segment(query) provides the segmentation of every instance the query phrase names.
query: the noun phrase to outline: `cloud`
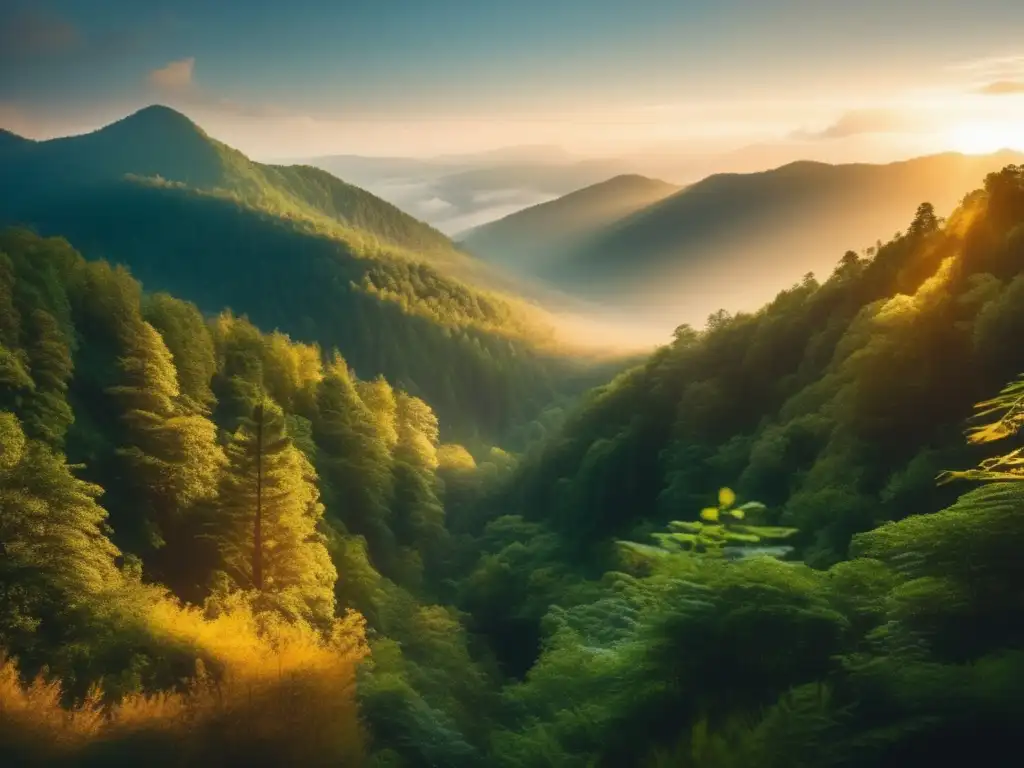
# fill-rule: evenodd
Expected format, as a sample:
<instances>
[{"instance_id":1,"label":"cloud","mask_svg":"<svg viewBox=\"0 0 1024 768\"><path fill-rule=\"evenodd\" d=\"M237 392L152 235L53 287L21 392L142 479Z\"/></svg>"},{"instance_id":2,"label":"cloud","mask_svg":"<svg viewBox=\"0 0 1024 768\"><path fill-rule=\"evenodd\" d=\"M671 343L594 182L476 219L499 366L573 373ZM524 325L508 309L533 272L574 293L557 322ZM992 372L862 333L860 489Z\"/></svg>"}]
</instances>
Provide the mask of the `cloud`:
<instances>
[{"instance_id":1,"label":"cloud","mask_svg":"<svg viewBox=\"0 0 1024 768\"><path fill-rule=\"evenodd\" d=\"M189 57L173 61L160 68L150 71L146 77L147 83L169 102L180 106L214 112L225 117L250 118L286 117L288 113L272 105L267 104L243 103L219 96L200 87L194 80L195 57Z\"/></svg>"},{"instance_id":2,"label":"cloud","mask_svg":"<svg viewBox=\"0 0 1024 768\"><path fill-rule=\"evenodd\" d=\"M978 88L976 92L985 95L1003 95L1024 94L1024 81L1012 80L997 80L989 83Z\"/></svg>"},{"instance_id":3,"label":"cloud","mask_svg":"<svg viewBox=\"0 0 1024 768\"><path fill-rule=\"evenodd\" d=\"M990 57L955 63L947 68L953 71L967 72L974 75L994 77L1010 74L1024 72L1024 55L1009 55L1003 56Z\"/></svg>"},{"instance_id":4,"label":"cloud","mask_svg":"<svg viewBox=\"0 0 1024 768\"><path fill-rule=\"evenodd\" d=\"M921 130L923 126L920 120L916 119L905 113L886 109L862 109L849 111L840 116L837 120L823 129L816 131L799 130L792 133L789 138L800 140L833 140L868 134L889 133L913 133Z\"/></svg>"},{"instance_id":5,"label":"cloud","mask_svg":"<svg viewBox=\"0 0 1024 768\"><path fill-rule=\"evenodd\" d=\"M181 92L189 90L193 84L193 74L195 62L194 56L184 59L173 61L163 67L151 71L147 79L150 84L165 91Z\"/></svg>"},{"instance_id":6,"label":"cloud","mask_svg":"<svg viewBox=\"0 0 1024 768\"><path fill-rule=\"evenodd\" d=\"M75 48L82 40L79 30L71 23L60 16L42 11L25 9L5 17L0 15L0 59L16 60L61 54Z\"/></svg>"}]
</instances>

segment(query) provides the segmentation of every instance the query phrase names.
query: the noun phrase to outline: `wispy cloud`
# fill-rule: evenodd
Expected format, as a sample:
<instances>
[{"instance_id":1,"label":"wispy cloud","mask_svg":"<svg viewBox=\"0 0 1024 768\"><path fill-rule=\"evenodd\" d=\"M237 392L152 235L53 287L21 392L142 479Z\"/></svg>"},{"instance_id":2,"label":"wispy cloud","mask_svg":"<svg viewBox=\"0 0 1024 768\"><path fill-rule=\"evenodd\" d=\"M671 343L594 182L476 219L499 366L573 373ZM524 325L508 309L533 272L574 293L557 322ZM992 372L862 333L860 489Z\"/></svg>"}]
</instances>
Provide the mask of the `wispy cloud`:
<instances>
[{"instance_id":1,"label":"wispy cloud","mask_svg":"<svg viewBox=\"0 0 1024 768\"><path fill-rule=\"evenodd\" d=\"M1024 94L1024 80L998 80L986 84L978 88L976 92L985 95L1007 95Z\"/></svg>"},{"instance_id":2,"label":"wispy cloud","mask_svg":"<svg viewBox=\"0 0 1024 768\"><path fill-rule=\"evenodd\" d=\"M820 130L799 130L792 133L790 138L801 140L833 140L868 134L891 133L914 133L925 129L923 120L901 111L880 108L847 111L832 123Z\"/></svg>"},{"instance_id":3,"label":"wispy cloud","mask_svg":"<svg viewBox=\"0 0 1024 768\"><path fill-rule=\"evenodd\" d=\"M1024 71L1024 54L1008 55L989 57L965 61L956 62L948 66L948 70L975 74L981 76L996 77L1010 73L1016 73Z\"/></svg>"},{"instance_id":4,"label":"wispy cloud","mask_svg":"<svg viewBox=\"0 0 1024 768\"><path fill-rule=\"evenodd\" d=\"M20 60L53 55L64 53L75 48L82 40L79 30L68 20L58 15L34 9L20 9L0 15L0 60Z\"/></svg>"},{"instance_id":5,"label":"wispy cloud","mask_svg":"<svg viewBox=\"0 0 1024 768\"><path fill-rule=\"evenodd\" d=\"M160 68L151 71L148 75L148 82L159 89L177 93L188 92L193 86L193 77L195 62L194 56L179 60L173 61Z\"/></svg>"},{"instance_id":6,"label":"wispy cloud","mask_svg":"<svg viewBox=\"0 0 1024 768\"><path fill-rule=\"evenodd\" d=\"M162 67L150 71L145 79L158 97L180 107L198 109L209 112L216 112L227 117L257 118L264 117L287 117L286 112L272 105L266 104L245 103L220 96L205 89L195 80L196 62L195 56L168 62Z\"/></svg>"}]
</instances>

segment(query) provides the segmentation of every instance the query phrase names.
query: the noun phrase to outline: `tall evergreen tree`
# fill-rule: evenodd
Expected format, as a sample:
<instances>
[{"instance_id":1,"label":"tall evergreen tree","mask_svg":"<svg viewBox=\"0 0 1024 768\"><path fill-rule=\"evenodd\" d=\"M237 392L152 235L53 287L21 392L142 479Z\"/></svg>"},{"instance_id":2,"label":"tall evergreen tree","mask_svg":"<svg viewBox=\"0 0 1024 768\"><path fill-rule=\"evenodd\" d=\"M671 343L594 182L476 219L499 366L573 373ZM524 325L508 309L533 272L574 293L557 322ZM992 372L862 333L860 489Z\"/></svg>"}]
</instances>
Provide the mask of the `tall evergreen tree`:
<instances>
[{"instance_id":1,"label":"tall evergreen tree","mask_svg":"<svg viewBox=\"0 0 1024 768\"><path fill-rule=\"evenodd\" d=\"M75 419L67 398L68 384L73 374L73 362L69 340L54 316L46 310L36 308L29 314L27 326L27 352L34 389L25 406L25 426L31 437L42 440L56 449L62 449L66 432Z\"/></svg>"},{"instance_id":2,"label":"tall evergreen tree","mask_svg":"<svg viewBox=\"0 0 1024 768\"><path fill-rule=\"evenodd\" d=\"M0 405L13 408L20 403L25 392L30 391L34 386L27 369L27 361L20 347L21 319L14 300L14 293L17 277L11 260L5 253L0 253Z\"/></svg>"},{"instance_id":3,"label":"tall evergreen tree","mask_svg":"<svg viewBox=\"0 0 1024 768\"><path fill-rule=\"evenodd\" d=\"M442 548L447 536L444 524L444 509L439 497L439 484L435 474L438 464L439 427L437 417L426 403L419 399L402 393L397 397L397 442L394 453L394 479L395 484L393 512L395 518L394 529L399 540L406 548L408 572L406 576L407 581L418 580L417 572L423 563L436 567L443 556Z\"/></svg>"},{"instance_id":4,"label":"tall evergreen tree","mask_svg":"<svg viewBox=\"0 0 1024 768\"><path fill-rule=\"evenodd\" d=\"M379 568L387 569L394 556L394 541L389 525L389 503L392 491L391 458L386 435L382 428L388 417L384 414L375 414L361 398L345 361L336 354L317 390L317 418L314 435L320 450L318 462L322 474L328 485L326 496L328 512L351 532L366 536L372 556Z\"/></svg>"},{"instance_id":5,"label":"tall evergreen tree","mask_svg":"<svg viewBox=\"0 0 1024 768\"><path fill-rule=\"evenodd\" d=\"M252 592L257 607L275 609L291 617L303 617L320 623L331 619L334 609L333 587L337 574L326 548L324 535L317 529L324 511L317 491L315 470L287 433L285 417L279 405L265 398L230 438L227 448L228 465L221 482L218 511L211 521L212 533L219 552L222 571L230 587Z\"/></svg>"},{"instance_id":6,"label":"tall evergreen tree","mask_svg":"<svg viewBox=\"0 0 1024 768\"><path fill-rule=\"evenodd\" d=\"M128 341L126 352L120 362L122 373L121 383L109 390L119 402L125 427L125 444L117 451L124 461L124 483L132 489L136 518L131 522L138 536L144 533L143 546L155 556L150 560L158 576L172 587L188 590L205 580L205 574L190 572L188 550L198 531L198 520L188 514L196 505L215 496L219 474L224 461L222 451L216 443L216 429L208 418L180 407L176 370L171 355L158 332L148 323L142 321Z\"/></svg>"},{"instance_id":7,"label":"tall evergreen tree","mask_svg":"<svg viewBox=\"0 0 1024 768\"><path fill-rule=\"evenodd\" d=\"M193 410L207 412L216 401L210 386L216 372L217 362L213 340L203 316L196 306L165 293L158 293L146 298L143 308L145 317L160 333L173 357L177 375L177 380L183 403Z\"/></svg>"},{"instance_id":8,"label":"tall evergreen tree","mask_svg":"<svg viewBox=\"0 0 1024 768\"><path fill-rule=\"evenodd\" d=\"M55 611L117 584L120 576L114 564L118 551L101 530L107 513L95 502L103 489L75 478L63 458L42 443L28 439L17 418L9 412L0 412L0 645L22 647L29 642L40 620L52 616Z\"/></svg>"}]
</instances>

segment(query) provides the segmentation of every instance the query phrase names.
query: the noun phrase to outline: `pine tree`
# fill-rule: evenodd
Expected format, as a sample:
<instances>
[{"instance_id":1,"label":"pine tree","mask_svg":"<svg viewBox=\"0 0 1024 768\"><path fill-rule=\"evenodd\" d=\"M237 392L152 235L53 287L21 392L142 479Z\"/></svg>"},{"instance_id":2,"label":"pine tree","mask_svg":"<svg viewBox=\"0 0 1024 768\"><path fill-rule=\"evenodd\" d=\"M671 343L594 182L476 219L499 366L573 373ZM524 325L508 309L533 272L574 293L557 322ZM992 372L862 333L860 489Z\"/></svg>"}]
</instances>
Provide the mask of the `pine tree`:
<instances>
[{"instance_id":1,"label":"pine tree","mask_svg":"<svg viewBox=\"0 0 1024 768\"><path fill-rule=\"evenodd\" d=\"M443 554L442 547L447 538L444 522L444 509L439 498L439 485L435 474L438 464L439 427L437 418L428 405L420 399L401 393L398 397L397 442L394 453L394 469L395 485L393 509L395 518L394 529L400 543L416 553L412 561L417 571L419 561L436 567ZM417 578L411 572L407 578Z\"/></svg>"},{"instance_id":2,"label":"pine tree","mask_svg":"<svg viewBox=\"0 0 1024 768\"><path fill-rule=\"evenodd\" d=\"M244 318L237 318L229 312L222 312L210 325L217 356L218 368L213 387L218 404L215 421L231 433L250 416L265 390L263 380L263 340L258 330Z\"/></svg>"},{"instance_id":3,"label":"pine tree","mask_svg":"<svg viewBox=\"0 0 1024 768\"><path fill-rule=\"evenodd\" d=\"M27 332L28 357L34 388L25 407L25 427L31 437L42 440L58 451L62 448L66 433L75 418L67 399L68 384L73 374L73 363L69 340L53 315L42 309L34 309L28 317Z\"/></svg>"},{"instance_id":4,"label":"pine tree","mask_svg":"<svg viewBox=\"0 0 1024 768\"><path fill-rule=\"evenodd\" d=\"M394 539L389 527L389 506L392 490L391 457L386 435L387 413L375 414L362 399L344 360L336 354L317 390L317 418L314 435L319 449L318 465L327 484L328 513L352 532L366 537L373 557L379 567L387 568L394 556ZM374 390L384 408L387 401L386 394L378 388Z\"/></svg>"},{"instance_id":5,"label":"pine tree","mask_svg":"<svg viewBox=\"0 0 1024 768\"><path fill-rule=\"evenodd\" d=\"M202 314L194 305L164 293L159 293L147 298L144 304L144 316L160 333L173 357L183 403L196 412L208 412L216 400L210 386L216 371L217 363L213 340Z\"/></svg>"},{"instance_id":6,"label":"pine tree","mask_svg":"<svg viewBox=\"0 0 1024 768\"><path fill-rule=\"evenodd\" d=\"M17 646L29 640L41 616L52 612L51 604L68 605L120 583L115 561L118 551L101 530L107 513L95 502L102 490L98 487L75 478L63 458L42 443L27 438L17 418L9 412L0 412L0 645Z\"/></svg>"},{"instance_id":7,"label":"pine tree","mask_svg":"<svg viewBox=\"0 0 1024 768\"><path fill-rule=\"evenodd\" d=\"M126 353L120 362L122 372L121 383L108 391L119 400L125 431L125 444L118 451L125 468L124 484L130 489L135 515L130 523L143 546L153 551L149 561L158 576L175 589L188 589L205 580L205 574L189 573L190 548L198 531L198 521L188 514L198 504L215 496L220 471L224 461L222 451L216 443L216 429L208 418L180 406L176 371L171 355L158 332L149 323L141 322L130 339Z\"/></svg>"},{"instance_id":8,"label":"pine tree","mask_svg":"<svg viewBox=\"0 0 1024 768\"><path fill-rule=\"evenodd\" d=\"M303 617L320 623L331 619L334 609L333 585L337 575L326 548L325 539L317 529L324 509L319 501L314 468L287 434L285 416L278 405L267 398L255 407L252 414L231 437L227 447L228 466L220 484L219 509L211 521L211 534L217 546L224 575L232 588L251 591L257 606L277 610L290 617Z\"/></svg>"},{"instance_id":9,"label":"pine tree","mask_svg":"<svg viewBox=\"0 0 1024 768\"><path fill-rule=\"evenodd\" d=\"M25 392L31 391L34 385L28 371L27 361L24 353L20 348L21 318L14 301L14 291L17 278L10 258L5 253L0 253L0 406L13 408L20 403Z\"/></svg>"}]
</instances>

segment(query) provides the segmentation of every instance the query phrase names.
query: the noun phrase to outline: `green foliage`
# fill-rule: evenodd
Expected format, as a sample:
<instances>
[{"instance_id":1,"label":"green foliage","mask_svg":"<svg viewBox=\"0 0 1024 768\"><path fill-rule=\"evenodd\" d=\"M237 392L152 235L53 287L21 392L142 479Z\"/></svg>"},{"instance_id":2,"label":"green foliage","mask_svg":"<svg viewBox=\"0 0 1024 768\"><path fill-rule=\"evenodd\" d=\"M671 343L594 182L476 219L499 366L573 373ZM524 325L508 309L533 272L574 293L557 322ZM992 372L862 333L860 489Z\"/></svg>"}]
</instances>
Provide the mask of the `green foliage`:
<instances>
[{"instance_id":1,"label":"green foliage","mask_svg":"<svg viewBox=\"0 0 1024 768\"><path fill-rule=\"evenodd\" d=\"M0 237L0 645L20 663L0 663L0 751L17 761L133 759L157 742L212 764L358 764L364 726L369 765L898 767L976 757L978 742L1002 754L1014 748L1024 712L1023 487L1018 481L1022 384L1014 381L992 400L1021 350L1006 342L1015 323L1014 233L1024 219L1012 168L941 225L923 206L909 232L867 257L845 258L823 283L808 278L753 315L719 313L698 333L681 327L671 345L588 395L576 409L553 406L525 424L526 452L441 442L441 420L416 390L359 377L338 355L226 312L206 320L192 304L144 293L126 269L82 260L64 244L13 231ZM940 468L978 465L940 478L992 481L957 497L963 486L934 484ZM371 656L356 675L365 615ZM965 447L959 426L982 399Z\"/></svg>"},{"instance_id":2,"label":"green foliage","mask_svg":"<svg viewBox=\"0 0 1024 768\"><path fill-rule=\"evenodd\" d=\"M308 166L265 166L212 139L182 115L163 107L151 107L92 134L24 145L0 159L0 177L27 181L17 188L0 181L0 223L29 224L41 233L67 235L90 258L109 258L128 266L149 287L187 298L208 313L230 306L266 330L278 329L300 339L341 350L355 371L367 378L382 375L430 403L456 437L495 439L541 411L557 395L572 395L604 376L555 346L550 320L526 302L479 286L482 271L439 232L367 192ZM211 401L200 380L209 372L209 349L188 347L182 342L196 327L197 318L159 295L148 302L145 318L158 327L182 368L182 393L202 406ZM0 351L0 381L20 374ZM0 350L8 345L2 340L4 318L0 317Z\"/></svg>"},{"instance_id":3,"label":"green foliage","mask_svg":"<svg viewBox=\"0 0 1024 768\"><path fill-rule=\"evenodd\" d=\"M337 575L318 527L323 512L313 467L287 434L283 411L270 400L257 404L252 417L236 430L226 447L227 467L222 476L216 511L210 527L218 550L220 566L232 588L251 592L256 606L273 608L291 619L301 618L322 624L329 622L334 613L334 582ZM215 599L223 599L224 586L218 583Z\"/></svg>"}]
</instances>

